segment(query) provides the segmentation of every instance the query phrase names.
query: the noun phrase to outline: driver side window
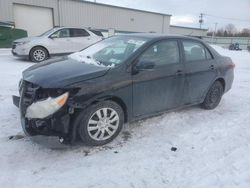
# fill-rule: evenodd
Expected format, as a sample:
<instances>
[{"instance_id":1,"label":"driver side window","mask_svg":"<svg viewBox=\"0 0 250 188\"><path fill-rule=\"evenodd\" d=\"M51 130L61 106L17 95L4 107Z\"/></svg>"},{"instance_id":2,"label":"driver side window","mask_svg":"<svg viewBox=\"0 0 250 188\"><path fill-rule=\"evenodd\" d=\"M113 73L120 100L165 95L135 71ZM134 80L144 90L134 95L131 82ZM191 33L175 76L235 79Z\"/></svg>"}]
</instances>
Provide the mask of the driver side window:
<instances>
[{"instance_id":1,"label":"driver side window","mask_svg":"<svg viewBox=\"0 0 250 188\"><path fill-rule=\"evenodd\" d=\"M52 34L54 38L66 38L70 37L70 30L68 29L62 29L58 31L53 34Z\"/></svg>"},{"instance_id":2,"label":"driver side window","mask_svg":"<svg viewBox=\"0 0 250 188\"><path fill-rule=\"evenodd\" d=\"M142 55L139 60L139 62L143 63L144 62L151 62L155 64L157 66L179 63L180 60L179 55L179 50L177 41L171 40L166 40L164 41L158 42L147 49Z\"/></svg>"}]
</instances>

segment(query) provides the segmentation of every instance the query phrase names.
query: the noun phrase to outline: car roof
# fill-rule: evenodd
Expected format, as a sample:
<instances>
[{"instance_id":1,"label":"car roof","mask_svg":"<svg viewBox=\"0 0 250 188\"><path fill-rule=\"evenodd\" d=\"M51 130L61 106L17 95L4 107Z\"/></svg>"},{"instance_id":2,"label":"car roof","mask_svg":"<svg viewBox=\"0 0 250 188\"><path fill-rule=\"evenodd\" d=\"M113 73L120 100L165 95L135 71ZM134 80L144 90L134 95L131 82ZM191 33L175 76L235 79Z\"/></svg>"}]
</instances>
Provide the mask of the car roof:
<instances>
[{"instance_id":1,"label":"car roof","mask_svg":"<svg viewBox=\"0 0 250 188\"><path fill-rule=\"evenodd\" d=\"M133 33L129 34L119 34L119 36L125 36L140 37L150 39L155 39L160 38L158 39L165 38L174 38L189 39L195 39L200 40L200 39L196 37L188 36L173 34L168 34L152 33Z\"/></svg>"},{"instance_id":2,"label":"car roof","mask_svg":"<svg viewBox=\"0 0 250 188\"><path fill-rule=\"evenodd\" d=\"M208 43L197 37L189 36L180 35L174 34L168 34L150 33L129 33L131 34L127 34L115 35L118 36L126 36L142 38L147 39L150 41L154 41L168 39L182 39L193 40L201 43L206 46L213 55L214 57L221 56L216 50L209 45L208 44Z\"/></svg>"},{"instance_id":3,"label":"car roof","mask_svg":"<svg viewBox=\"0 0 250 188\"><path fill-rule=\"evenodd\" d=\"M198 42L200 42L204 44L206 44L206 42L205 42L199 38L197 37L191 36L187 36L175 34L169 34L153 33L132 33L128 34L120 34L115 36L126 36L142 38L147 39L150 41L154 40L171 39L171 38L174 39L179 39L194 40Z\"/></svg>"},{"instance_id":4,"label":"car roof","mask_svg":"<svg viewBox=\"0 0 250 188\"><path fill-rule=\"evenodd\" d=\"M62 26L58 27L54 27L54 29L82 29L89 30L89 28L81 27L71 27Z\"/></svg>"}]
</instances>

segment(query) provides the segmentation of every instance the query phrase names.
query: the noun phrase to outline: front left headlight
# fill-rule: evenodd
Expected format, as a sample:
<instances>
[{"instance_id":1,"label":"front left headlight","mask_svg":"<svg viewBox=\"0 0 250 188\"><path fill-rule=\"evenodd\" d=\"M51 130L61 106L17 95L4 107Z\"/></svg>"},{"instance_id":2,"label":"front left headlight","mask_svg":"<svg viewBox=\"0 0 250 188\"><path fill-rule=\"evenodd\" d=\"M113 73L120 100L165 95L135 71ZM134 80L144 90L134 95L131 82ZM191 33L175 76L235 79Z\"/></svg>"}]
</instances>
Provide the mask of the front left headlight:
<instances>
[{"instance_id":1,"label":"front left headlight","mask_svg":"<svg viewBox=\"0 0 250 188\"><path fill-rule=\"evenodd\" d=\"M15 43L18 45L23 45L29 43L31 41L23 41L25 42L21 42Z\"/></svg>"},{"instance_id":2,"label":"front left headlight","mask_svg":"<svg viewBox=\"0 0 250 188\"><path fill-rule=\"evenodd\" d=\"M52 98L50 97L45 100L36 102L31 104L27 109L26 112L25 117L31 119L38 118L36 119L41 119L45 118L59 110L66 102L69 96L69 93L67 92L55 98Z\"/></svg>"}]
</instances>

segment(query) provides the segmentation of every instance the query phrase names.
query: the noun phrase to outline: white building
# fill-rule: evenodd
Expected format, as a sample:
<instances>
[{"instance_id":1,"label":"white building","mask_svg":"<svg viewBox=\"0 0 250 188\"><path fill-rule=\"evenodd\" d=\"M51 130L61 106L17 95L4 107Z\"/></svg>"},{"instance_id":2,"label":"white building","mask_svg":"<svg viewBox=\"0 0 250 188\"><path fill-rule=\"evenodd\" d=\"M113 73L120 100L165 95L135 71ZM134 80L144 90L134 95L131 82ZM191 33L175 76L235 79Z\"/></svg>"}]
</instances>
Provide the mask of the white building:
<instances>
[{"instance_id":1,"label":"white building","mask_svg":"<svg viewBox=\"0 0 250 188\"><path fill-rule=\"evenodd\" d=\"M209 30L205 29L196 28L188 27L176 26L170 25L170 30L169 28L170 33L172 33L182 35L198 36L205 36L207 35L207 31Z\"/></svg>"},{"instance_id":2,"label":"white building","mask_svg":"<svg viewBox=\"0 0 250 188\"><path fill-rule=\"evenodd\" d=\"M38 35L47 30L55 26L64 26L89 27L102 30L103 31L114 30L117 32L147 32L168 33L172 33L195 36L202 36L206 35L206 30L196 29L191 30L196 32L190 32L190 28L186 28L174 26L170 26L171 15L154 12L145 11L109 5L78 0L0 0L0 21L7 22L13 22L17 28L28 30L28 35L31 36Z\"/></svg>"}]
</instances>

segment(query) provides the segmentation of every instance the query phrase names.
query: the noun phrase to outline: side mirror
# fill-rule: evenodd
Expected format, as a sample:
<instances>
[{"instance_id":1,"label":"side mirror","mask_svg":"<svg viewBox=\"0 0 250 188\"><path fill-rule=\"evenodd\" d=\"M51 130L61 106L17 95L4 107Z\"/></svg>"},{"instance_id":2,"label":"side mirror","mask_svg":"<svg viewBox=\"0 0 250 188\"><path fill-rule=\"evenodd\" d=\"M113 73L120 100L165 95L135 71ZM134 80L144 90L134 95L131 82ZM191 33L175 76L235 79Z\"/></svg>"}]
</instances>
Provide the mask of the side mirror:
<instances>
[{"instance_id":1,"label":"side mirror","mask_svg":"<svg viewBox=\"0 0 250 188\"><path fill-rule=\"evenodd\" d=\"M154 68L155 67L155 63L151 61L139 61L136 66L136 69L139 70L150 70Z\"/></svg>"}]
</instances>

